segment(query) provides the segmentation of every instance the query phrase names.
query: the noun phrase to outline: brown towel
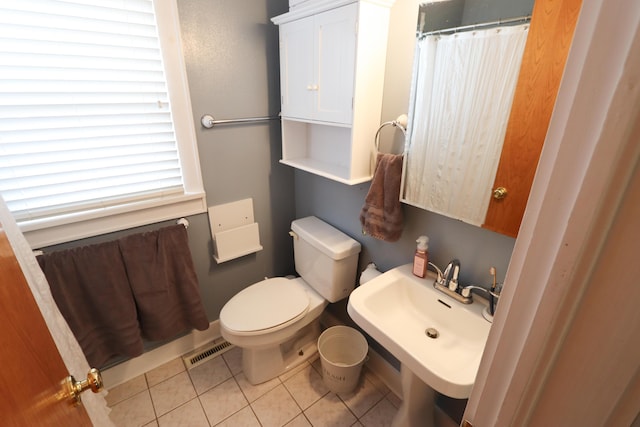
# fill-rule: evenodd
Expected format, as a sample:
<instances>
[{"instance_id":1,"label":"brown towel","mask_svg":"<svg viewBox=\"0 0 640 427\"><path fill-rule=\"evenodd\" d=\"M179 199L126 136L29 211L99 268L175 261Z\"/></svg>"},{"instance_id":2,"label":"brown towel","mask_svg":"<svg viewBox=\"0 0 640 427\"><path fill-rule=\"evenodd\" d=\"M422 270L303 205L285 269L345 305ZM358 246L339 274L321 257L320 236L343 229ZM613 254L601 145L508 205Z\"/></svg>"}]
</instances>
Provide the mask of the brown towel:
<instances>
[{"instance_id":1,"label":"brown towel","mask_svg":"<svg viewBox=\"0 0 640 427\"><path fill-rule=\"evenodd\" d=\"M365 199L365 203L361 211L360 218L364 233L378 239L390 242L395 242L401 237L403 225L403 214L400 199L400 189L403 159L403 155L385 154L378 153L377 158L376 170L368 193Z\"/></svg>"},{"instance_id":2,"label":"brown towel","mask_svg":"<svg viewBox=\"0 0 640 427\"><path fill-rule=\"evenodd\" d=\"M135 305L117 242L105 243L48 253L38 257L38 261L48 281L55 301L78 341L91 367L101 367L112 357L121 355L132 357L142 354L143 347Z\"/></svg>"},{"instance_id":3,"label":"brown towel","mask_svg":"<svg viewBox=\"0 0 640 427\"><path fill-rule=\"evenodd\" d=\"M201 299L198 281L188 245L188 239L185 227L181 225L175 225L155 231L127 236L118 241L131 287L136 301L143 336L150 340L163 340L171 338L184 331L194 328L201 330L208 329L209 323Z\"/></svg>"}]
</instances>

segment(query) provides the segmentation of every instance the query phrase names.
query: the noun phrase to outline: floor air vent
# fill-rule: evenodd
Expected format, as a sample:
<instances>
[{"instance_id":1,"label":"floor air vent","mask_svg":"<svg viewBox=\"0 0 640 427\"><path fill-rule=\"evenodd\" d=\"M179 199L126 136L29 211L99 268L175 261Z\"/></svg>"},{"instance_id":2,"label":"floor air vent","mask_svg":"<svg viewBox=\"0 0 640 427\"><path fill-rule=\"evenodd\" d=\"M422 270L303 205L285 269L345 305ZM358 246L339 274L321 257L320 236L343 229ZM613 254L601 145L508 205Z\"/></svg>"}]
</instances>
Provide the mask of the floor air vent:
<instances>
[{"instance_id":1,"label":"floor air vent","mask_svg":"<svg viewBox=\"0 0 640 427\"><path fill-rule=\"evenodd\" d=\"M184 356L183 359L185 365L188 370L207 361L214 357L218 356L231 349L235 346L234 345L221 338L220 338Z\"/></svg>"}]
</instances>

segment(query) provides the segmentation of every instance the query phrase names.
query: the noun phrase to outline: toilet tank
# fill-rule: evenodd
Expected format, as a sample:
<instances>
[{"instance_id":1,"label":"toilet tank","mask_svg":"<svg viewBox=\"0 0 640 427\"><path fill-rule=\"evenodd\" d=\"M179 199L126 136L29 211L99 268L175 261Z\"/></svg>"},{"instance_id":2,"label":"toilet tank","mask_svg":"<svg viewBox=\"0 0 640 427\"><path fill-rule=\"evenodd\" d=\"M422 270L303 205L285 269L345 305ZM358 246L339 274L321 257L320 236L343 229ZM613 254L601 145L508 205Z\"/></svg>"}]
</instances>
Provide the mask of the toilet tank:
<instances>
[{"instance_id":1,"label":"toilet tank","mask_svg":"<svg viewBox=\"0 0 640 427\"><path fill-rule=\"evenodd\" d=\"M356 281L358 258L361 246L358 242L337 229L315 217L312 216L294 220L291 225L294 247L295 268L302 278L329 302L336 302L347 297L354 288Z\"/></svg>"}]
</instances>

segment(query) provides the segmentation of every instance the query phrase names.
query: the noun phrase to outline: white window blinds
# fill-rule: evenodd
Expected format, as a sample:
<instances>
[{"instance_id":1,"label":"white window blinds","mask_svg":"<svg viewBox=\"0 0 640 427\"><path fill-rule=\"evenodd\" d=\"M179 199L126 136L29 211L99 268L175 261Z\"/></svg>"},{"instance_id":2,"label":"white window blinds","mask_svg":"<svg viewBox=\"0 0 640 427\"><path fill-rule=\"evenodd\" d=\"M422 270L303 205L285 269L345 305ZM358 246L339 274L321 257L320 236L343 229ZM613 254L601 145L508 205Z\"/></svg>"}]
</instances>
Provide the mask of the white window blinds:
<instances>
[{"instance_id":1,"label":"white window blinds","mask_svg":"<svg viewBox=\"0 0 640 427\"><path fill-rule=\"evenodd\" d=\"M0 2L0 193L18 221L38 221L44 218L74 216L79 212L105 210L152 201L159 203L187 193L173 121L153 3L149 0L90 0L72 1L30 0L5 1Z\"/></svg>"}]
</instances>

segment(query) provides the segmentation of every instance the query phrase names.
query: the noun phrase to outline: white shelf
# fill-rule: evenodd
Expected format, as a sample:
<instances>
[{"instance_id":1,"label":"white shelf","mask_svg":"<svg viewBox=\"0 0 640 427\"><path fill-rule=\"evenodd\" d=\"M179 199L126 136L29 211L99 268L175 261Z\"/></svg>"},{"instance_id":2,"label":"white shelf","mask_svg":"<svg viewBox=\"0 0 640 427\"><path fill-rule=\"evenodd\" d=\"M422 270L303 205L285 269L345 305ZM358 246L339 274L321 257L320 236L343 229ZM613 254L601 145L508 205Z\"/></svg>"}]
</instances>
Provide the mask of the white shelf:
<instances>
[{"instance_id":1,"label":"white shelf","mask_svg":"<svg viewBox=\"0 0 640 427\"><path fill-rule=\"evenodd\" d=\"M371 175L354 178L350 178L348 168L310 158L297 158L299 159L280 160L280 163L324 177L348 185L354 185L369 181L373 178Z\"/></svg>"}]
</instances>

